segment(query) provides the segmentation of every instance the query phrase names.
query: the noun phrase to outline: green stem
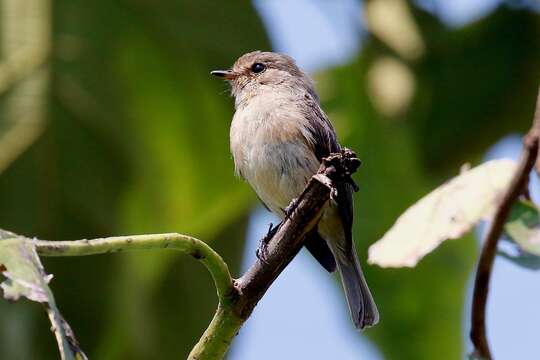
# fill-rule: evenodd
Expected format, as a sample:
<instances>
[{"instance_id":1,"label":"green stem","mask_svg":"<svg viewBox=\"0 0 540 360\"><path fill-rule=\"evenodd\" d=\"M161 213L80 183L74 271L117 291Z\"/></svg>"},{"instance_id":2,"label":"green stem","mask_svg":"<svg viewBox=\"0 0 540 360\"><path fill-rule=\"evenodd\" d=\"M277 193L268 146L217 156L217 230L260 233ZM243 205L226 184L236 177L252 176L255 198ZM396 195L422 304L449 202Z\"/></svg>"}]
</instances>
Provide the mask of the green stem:
<instances>
[{"instance_id":1,"label":"green stem","mask_svg":"<svg viewBox=\"0 0 540 360\"><path fill-rule=\"evenodd\" d=\"M107 238L100 238L91 240L61 241L32 240L38 253L43 256L79 256L100 254L132 250L171 249L190 255L204 264L210 273L214 281L217 291L220 303L229 303L234 293L233 281L227 265L218 253L204 242L195 238L186 235L175 233L169 233L165 234L157 234L111 237Z\"/></svg>"},{"instance_id":2,"label":"green stem","mask_svg":"<svg viewBox=\"0 0 540 360\"><path fill-rule=\"evenodd\" d=\"M189 354L188 360L219 360L224 358L230 346L231 342L238 332L245 320L240 318L233 309L231 305L224 305L220 303L216 312L210 324L205 331L201 338Z\"/></svg>"},{"instance_id":3,"label":"green stem","mask_svg":"<svg viewBox=\"0 0 540 360\"><path fill-rule=\"evenodd\" d=\"M219 254L215 252L212 248L202 241L189 236L175 233L158 234L112 237L89 240L61 241L32 240L39 255L46 256L81 256L108 253L131 250L172 249L190 255L203 263L212 275L218 294L219 302L217 310L210 324L198 342L189 355L190 360L203 360L223 359L233 338L239 330L244 321L239 317L234 309L236 301L236 293L228 267Z\"/></svg>"}]
</instances>

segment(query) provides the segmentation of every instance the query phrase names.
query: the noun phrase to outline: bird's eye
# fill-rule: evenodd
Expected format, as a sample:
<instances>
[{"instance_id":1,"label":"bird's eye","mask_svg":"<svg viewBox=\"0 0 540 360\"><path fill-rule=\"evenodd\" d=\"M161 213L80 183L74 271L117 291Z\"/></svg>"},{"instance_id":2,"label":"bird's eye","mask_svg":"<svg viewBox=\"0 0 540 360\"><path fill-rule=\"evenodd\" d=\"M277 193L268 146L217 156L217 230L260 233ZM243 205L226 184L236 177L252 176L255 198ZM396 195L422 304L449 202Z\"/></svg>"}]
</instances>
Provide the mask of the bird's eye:
<instances>
[{"instance_id":1,"label":"bird's eye","mask_svg":"<svg viewBox=\"0 0 540 360\"><path fill-rule=\"evenodd\" d=\"M266 68L266 66L264 64L260 63L254 63L251 67L252 72L255 73L259 73L263 72Z\"/></svg>"}]
</instances>

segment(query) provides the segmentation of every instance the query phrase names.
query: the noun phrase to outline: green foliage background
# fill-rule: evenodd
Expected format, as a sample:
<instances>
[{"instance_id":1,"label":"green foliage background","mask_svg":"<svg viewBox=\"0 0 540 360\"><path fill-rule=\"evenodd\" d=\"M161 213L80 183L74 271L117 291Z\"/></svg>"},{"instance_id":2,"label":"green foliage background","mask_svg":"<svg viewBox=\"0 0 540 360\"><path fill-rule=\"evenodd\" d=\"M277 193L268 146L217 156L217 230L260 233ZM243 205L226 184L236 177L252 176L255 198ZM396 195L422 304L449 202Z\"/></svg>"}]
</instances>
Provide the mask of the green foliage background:
<instances>
[{"instance_id":1,"label":"green foliage background","mask_svg":"<svg viewBox=\"0 0 540 360\"><path fill-rule=\"evenodd\" d=\"M245 51L271 48L264 27L250 3L237 1L77 1L56 0L53 13L53 53L48 63L52 76L48 93L46 130L42 136L0 176L0 227L22 234L47 239L76 239L124 234L174 232L189 233L211 243L238 275L247 216L257 201L248 186L234 177L228 147L228 128L234 107L224 84L209 77L209 70L227 65ZM366 94L368 66L383 55L398 56L377 38L367 38L360 55L349 63L318 74L318 88L324 93L323 106L334 120L343 144L356 150L364 163L356 178L360 186L356 207L355 236L362 259L366 257L367 247L384 233L405 208L444 179L456 173L463 162L477 160L488 146L510 131L525 131L530 121L540 73L540 18L530 11L501 7L488 17L460 29L450 29L428 14L413 7L413 13L427 47L425 57L409 64L417 80L417 90L409 111L392 120L377 113ZM206 270L191 259L164 252L44 260L45 268L56 276L51 285L58 303L90 359L131 359L184 358L209 322L216 304L215 291ZM471 238L448 243L411 270L385 270L375 267L365 268L383 317L379 326L367 332L388 359L454 359L462 357L463 327L462 322L466 283L477 253ZM58 354L45 315L37 304L26 302L11 304L0 302L0 359L56 359Z\"/></svg>"}]
</instances>

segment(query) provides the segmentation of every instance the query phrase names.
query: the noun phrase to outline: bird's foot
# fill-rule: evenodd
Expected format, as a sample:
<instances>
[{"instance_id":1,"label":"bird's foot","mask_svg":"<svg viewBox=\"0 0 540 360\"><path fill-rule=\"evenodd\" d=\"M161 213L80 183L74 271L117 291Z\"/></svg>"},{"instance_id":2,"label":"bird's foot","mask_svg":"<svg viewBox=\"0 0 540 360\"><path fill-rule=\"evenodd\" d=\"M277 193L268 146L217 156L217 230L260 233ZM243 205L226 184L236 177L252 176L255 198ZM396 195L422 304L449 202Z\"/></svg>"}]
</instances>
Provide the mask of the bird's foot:
<instances>
[{"instance_id":1,"label":"bird's foot","mask_svg":"<svg viewBox=\"0 0 540 360\"><path fill-rule=\"evenodd\" d=\"M285 215L286 219L290 219L291 216L295 209L297 208L298 204L298 198L293 198L287 207L283 210Z\"/></svg>"},{"instance_id":2,"label":"bird's foot","mask_svg":"<svg viewBox=\"0 0 540 360\"><path fill-rule=\"evenodd\" d=\"M267 248L270 241L275 234L279 228L279 225L274 227L272 223L269 223L269 228L266 235L260 240L259 245L256 251L256 255L258 259L262 262L266 264L266 259L268 255L268 250Z\"/></svg>"}]
</instances>

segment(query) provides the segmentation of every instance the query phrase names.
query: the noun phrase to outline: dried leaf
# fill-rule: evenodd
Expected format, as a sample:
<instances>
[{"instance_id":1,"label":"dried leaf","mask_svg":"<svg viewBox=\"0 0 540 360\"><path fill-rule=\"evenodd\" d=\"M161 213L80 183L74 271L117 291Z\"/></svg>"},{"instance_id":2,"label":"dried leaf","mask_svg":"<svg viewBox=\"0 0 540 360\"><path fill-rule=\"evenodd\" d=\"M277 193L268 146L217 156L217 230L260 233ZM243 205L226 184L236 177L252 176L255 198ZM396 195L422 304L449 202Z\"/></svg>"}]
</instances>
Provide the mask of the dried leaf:
<instances>
[{"instance_id":1,"label":"dried leaf","mask_svg":"<svg viewBox=\"0 0 540 360\"><path fill-rule=\"evenodd\" d=\"M491 218L500 200L501 195L508 186L516 168L516 164L513 160L504 159L490 161L462 173L436 189L421 199L402 214L391 229L378 241L369 248L369 263L385 267L414 267L419 260L432 251L441 243L446 240L459 238L481 220Z\"/></svg>"},{"instance_id":2,"label":"dried leaf","mask_svg":"<svg viewBox=\"0 0 540 360\"><path fill-rule=\"evenodd\" d=\"M57 340L62 360L82 360L87 359L85 355L81 350L70 327L58 310L52 292L48 286L52 276L46 274L31 240L6 231L0 230L0 270L6 279L0 286L6 299L12 301L16 301L22 297L44 304L51 322L53 331Z\"/></svg>"}]
</instances>

